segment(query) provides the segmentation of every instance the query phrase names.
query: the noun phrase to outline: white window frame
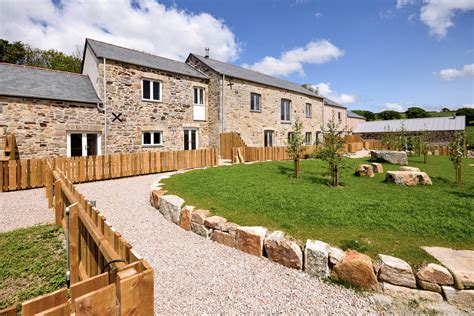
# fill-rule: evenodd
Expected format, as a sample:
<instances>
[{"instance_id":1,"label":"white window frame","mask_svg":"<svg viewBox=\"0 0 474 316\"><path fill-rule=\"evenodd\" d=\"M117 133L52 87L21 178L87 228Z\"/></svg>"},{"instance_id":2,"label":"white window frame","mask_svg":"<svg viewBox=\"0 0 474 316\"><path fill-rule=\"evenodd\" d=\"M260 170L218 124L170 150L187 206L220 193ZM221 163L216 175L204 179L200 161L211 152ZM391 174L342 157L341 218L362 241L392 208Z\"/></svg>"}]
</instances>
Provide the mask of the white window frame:
<instances>
[{"instance_id":1,"label":"white window frame","mask_svg":"<svg viewBox=\"0 0 474 316\"><path fill-rule=\"evenodd\" d=\"M306 118L311 118L312 116L312 104L310 103L306 103L305 108L305 112ZM308 110L309 108L309 112Z\"/></svg>"},{"instance_id":2,"label":"white window frame","mask_svg":"<svg viewBox=\"0 0 474 316\"><path fill-rule=\"evenodd\" d=\"M150 147L163 146L163 131L161 130L156 130L152 131L148 130L146 131L142 131L142 146L145 147ZM151 143L152 144L146 144L144 143L144 139L145 133L150 133ZM155 133L160 133L160 141L159 143L155 143Z\"/></svg>"},{"instance_id":3,"label":"white window frame","mask_svg":"<svg viewBox=\"0 0 474 316\"><path fill-rule=\"evenodd\" d=\"M193 103L194 105L203 106L205 105L205 89L202 87L193 87ZM196 92L198 92L198 99L197 97L198 103L194 102L195 100ZM202 98L202 103L199 103L199 102Z\"/></svg>"},{"instance_id":4,"label":"white window frame","mask_svg":"<svg viewBox=\"0 0 474 316\"><path fill-rule=\"evenodd\" d=\"M192 137L191 139L190 134L192 133L189 132L193 130L196 131L196 148L194 149L187 149L190 150L195 150L199 149L199 128L187 127L185 129L184 127L183 138L183 145L184 143L184 134L187 132L191 133L188 135L188 148L189 148L193 147L189 145L193 144L191 143ZM183 148L184 150L184 145Z\"/></svg>"},{"instance_id":5,"label":"white window frame","mask_svg":"<svg viewBox=\"0 0 474 316\"><path fill-rule=\"evenodd\" d=\"M305 144L308 145L312 145L312 132L306 132L305 135ZM309 137L309 142L308 139L308 135Z\"/></svg>"},{"instance_id":6,"label":"white window frame","mask_svg":"<svg viewBox=\"0 0 474 316\"><path fill-rule=\"evenodd\" d=\"M81 134L82 140L82 156L87 156L87 134L96 134L97 136L97 155L102 155L101 150L101 138L102 136L100 132L95 132L75 131L68 131L67 134L67 157L71 157L71 134Z\"/></svg>"},{"instance_id":7,"label":"white window frame","mask_svg":"<svg viewBox=\"0 0 474 316\"><path fill-rule=\"evenodd\" d=\"M281 99L280 110L281 108L280 118L282 123L290 123L291 121L291 100L282 98L284 99ZM286 104L285 105L285 106L282 105ZM283 120L282 118L283 115ZM288 120L287 118L288 116Z\"/></svg>"},{"instance_id":8,"label":"white window frame","mask_svg":"<svg viewBox=\"0 0 474 316\"><path fill-rule=\"evenodd\" d=\"M141 79L141 99L142 101L151 102L162 102L162 96L163 86L161 81L150 79L145 78ZM150 95L150 99L148 99L144 98L144 86L143 82L145 81L149 81L150 83L150 92L149 90ZM160 88L159 99L153 99L153 87L155 83L159 84Z\"/></svg>"},{"instance_id":9,"label":"white window frame","mask_svg":"<svg viewBox=\"0 0 474 316\"><path fill-rule=\"evenodd\" d=\"M260 113L262 108L261 105L261 94L255 93L252 92L250 95L250 111L253 112L258 112ZM255 101L254 104L258 105L257 106L257 108L252 108L252 102Z\"/></svg>"},{"instance_id":10,"label":"white window frame","mask_svg":"<svg viewBox=\"0 0 474 316\"><path fill-rule=\"evenodd\" d=\"M273 142L274 144L273 138L274 134L274 130L264 130L264 146L267 147L273 147ZM265 141L268 145L270 142L270 146L265 146ZM270 140L272 141L269 141Z\"/></svg>"}]
</instances>

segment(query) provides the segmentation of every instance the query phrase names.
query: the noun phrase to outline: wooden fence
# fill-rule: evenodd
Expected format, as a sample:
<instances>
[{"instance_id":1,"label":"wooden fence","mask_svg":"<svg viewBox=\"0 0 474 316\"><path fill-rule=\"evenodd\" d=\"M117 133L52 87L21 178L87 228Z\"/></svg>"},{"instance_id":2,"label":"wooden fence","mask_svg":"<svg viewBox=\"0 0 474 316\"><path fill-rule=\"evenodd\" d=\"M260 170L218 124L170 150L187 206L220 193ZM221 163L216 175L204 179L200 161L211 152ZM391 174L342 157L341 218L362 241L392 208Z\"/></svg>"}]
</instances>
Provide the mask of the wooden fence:
<instances>
[{"instance_id":1,"label":"wooden fence","mask_svg":"<svg viewBox=\"0 0 474 316\"><path fill-rule=\"evenodd\" d=\"M54 209L56 224L62 226L67 237L67 244L70 282L69 299L67 287L22 303L22 315L28 316L35 315L154 315L154 272L150 265L133 250L131 245L112 227L103 214L88 201L58 167L53 167L54 163L52 158L45 165L46 194L48 201L48 206ZM15 307L0 312L6 314L16 315Z\"/></svg>"},{"instance_id":2,"label":"wooden fence","mask_svg":"<svg viewBox=\"0 0 474 316\"><path fill-rule=\"evenodd\" d=\"M233 159L233 154L232 149L235 147L244 147L246 146L245 142L241 138L239 133L229 132L231 133L221 133L220 136L220 154L222 159Z\"/></svg>"},{"instance_id":3,"label":"wooden fence","mask_svg":"<svg viewBox=\"0 0 474 316\"><path fill-rule=\"evenodd\" d=\"M140 175L217 165L218 161L218 154L217 149L201 149L190 151L148 152L144 152L121 154L115 154L100 156L76 157L69 158L65 157L58 157L52 159L53 166L58 166L64 173L64 175L74 183L78 183ZM9 191L42 187L45 186L45 175L46 159L27 159L23 160L13 160L1 162L0 171L0 191Z\"/></svg>"},{"instance_id":4,"label":"wooden fence","mask_svg":"<svg viewBox=\"0 0 474 316\"><path fill-rule=\"evenodd\" d=\"M232 157L234 157L234 161L237 161L236 157L242 156L243 160L248 162L257 161L280 160L286 160L290 159L290 158L287 152L287 147L234 147L232 150ZM302 158L306 158L316 152L318 146L304 146Z\"/></svg>"}]
</instances>

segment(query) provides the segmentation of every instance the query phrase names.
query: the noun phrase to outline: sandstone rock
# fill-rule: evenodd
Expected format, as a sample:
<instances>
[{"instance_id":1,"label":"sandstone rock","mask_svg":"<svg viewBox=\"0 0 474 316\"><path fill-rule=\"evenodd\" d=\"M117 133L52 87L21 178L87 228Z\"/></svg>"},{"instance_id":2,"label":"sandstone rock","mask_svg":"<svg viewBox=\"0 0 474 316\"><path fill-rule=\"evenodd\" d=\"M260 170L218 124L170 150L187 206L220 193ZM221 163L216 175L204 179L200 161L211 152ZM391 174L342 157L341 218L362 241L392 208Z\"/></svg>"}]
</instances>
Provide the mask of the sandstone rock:
<instances>
[{"instance_id":1,"label":"sandstone rock","mask_svg":"<svg viewBox=\"0 0 474 316\"><path fill-rule=\"evenodd\" d=\"M263 244L267 230L266 228L262 227L239 227L236 232L236 240L237 248L242 251L250 254L258 256L262 256L263 250Z\"/></svg>"},{"instance_id":2,"label":"sandstone rock","mask_svg":"<svg viewBox=\"0 0 474 316\"><path fill-rule=\"evenodd\" d=\"M385 178L385 182L390 182L405 186L428 185L432 185L430 177L424 172L399 171L388 171Z\"/></svg>"},{"instance_id":3,"label":"sandstone rock","mask_svg":"<svg viewBox=\"0 0 474 316\"><path fill-rule=\"evenodd\" d=\"M299 246L294 242L284 238L284 233L280 231L275 231L265 238L264 243L266 253L269 259L275 262L290 268L297 269L302 269L303 261L303 257L302 252Z\"/></svg>"},{"instance_id":4,"label":"sandstone rock","mask_svg":"<svg viewBox=\"0 0 474 316\"><path fill-rule=\"evenodd\" d=\"M371 151L371 161L378 162L388 162L393 164L406 165L408 164L407 156L406 152L400 151L383 151L373 150L375 151Z\"/></svg>"},{"instance_id":5,"label":"sandstone rock","mask_svg":"<svg viewBox=\"0 0 474 316\"><path fill-rule=\"evenodd\" d=\"M374 173L382 173L384 172L383 167L384 166L380 163L371 163L371 165L373 169Z\"/></svg>"},{"instance_id":6,"label":"sandstone rock","mask_svg":"<svg viewBox=\"0 0 474 316\"><path fill-rule=\"evenodd\" d=\"M438 293L442 293L442 289L441 286L435 283L427 282L428 281L417 280L418 285L423 289L429 291L437 292Z\"/></svg>"},{"instance_id":7,"label":"sandstone rock","mask_svg":"<svg viewBox=\"0 0 474 316\"><path fill-rule=\"evenodd\" d=\"M177 196L173 195L164 195L162 196L161 196L159 204L160 204L159 210L163 215L166 219L178 225L179 225L179 220L182 207L184 203L183 199Z\"/></svg>"},{"instance_id":8,"label":"sandstone rock","mask_svg":"<svg viewBox=\"0 0 474 316\"><path fill-rule=\"evenodd\" d=\"M228 233L217 230L214 230L211 236L211 240L216 242L227 246L230 247L236 248L236 241L235 236L231 235Z\"/></svg>"},{"instance_id":9,"label":"sandstone rock","mask_svg":"<svg viewBox=\"0 0 474 316\"><path fill-rule=\"evenodd\" d=\"M194 208L193 206L189 206L185 205L181 211L180 218L180 224L179 222L180 227L188 231L192 230L191 229L191 216Z\"/></svg>"},{"instance_id":10,"label":"sandstone rock","mask_svg":"<svg viewBox=\"0 0 474 316\"><path fill-rule=\"evenodd\" d=\"M471 288L474 287L474 250L457 250L441 247L421 247L427 252L434 257L444 266L450 271L454 279L454 284L457 289Z\"/></svg>"},{"instance_id":11,"label":"sandstone rock","mask_svg":"<svg viewBox=\"0 0 474 316\"><path fill-rule=\"evenodd\" d=\"M165 190L158 189L152 191L151 194L150 202L153 207L157 209L159 209L159 203L160 197L166 194L168 192Z\"/></svg>"},{"instance_id":12,"label":"sandstone rock","mask_svg":"<svg viewBox=\"0 0 474 316\"><path fill-rule=\"evenodd\" d=\"M217 228L215 228L221 231L226 232L234 236L236 235L236 231L240 226L237 224L229 222L226 222L219 224Z\"/></svg>"},{"instance_id":13,"label":"sandstone rock","mask_svg":"<svg viewBox=\"0 0 474 316\"><path fill-rule=\"evenodd\" d=\"M358 286L369 291L379 291L379 285L373 269L371 258L369 256L359 253L356 251L349 250L340 262L337 263L334 267L332 275L336 278L344 281L350 284Z\"/></svg>"},{"instance_id":14,"label":"sandstone rock","mask_svg":"<svg viewBox=\"0 0 474 316\"><path fill-rule=\"evenodd\" d=\"M420 269L416 275L416 277L420 280L432 283L443 285L453 285L454 281L452 276L448 269L438 264L430 263Z\"/></svg>"},{"instance_id":15,"label":"sandstone rock","mask_svg":"<svg viewBox=\"0 0 474 316\"><path fill-rule=\"evenodd\" d=\"M330 264L334 265L341 260L345 254L346 253L342 250L338 248L334 247L330 247L329 250L328 254L329 256L329 260Z\"/></svg>"},{"instance_id":16,"label":"sandstone rock","mask_svg":"<svg viewBox=\"0 0 474 316\"><path fill-rule=\"evenodd\" d=\"M224 218L219 216L211 216L204 219L204 225L210 228L215 228L219 226L221 224L226 222L228 221Z\"/></svg>"},{"instance_id":17,"label":"sandstone rock","mask_svg":"<svg viewBox=\"0 0 474 316\"><path fill-rule=\"evenodd\" d=\"M330 275L330 270L328 265L329 257L329 245L321 241L313 240L307 240L305 247L304 253L305 263L304 271L310 275L320 278L326 278Z\"/></svg>"},{"instance_id":18,"label":"sandstone rock","mask_svg":"<svg viewBox=\"0 0 474 316\"><path fill-rule=\"evenodd\" d=\"M416 167L406 166L400 166L399 169L399 171L404 171L419 172L420 170L420 169Z\"/></svg>"},{"instance_id":19,"label":"sandstone rock","mask_svg":"<svg viewBox=\"0 0 474 316\"><path fill-rule=\"evenodd\" d=\"M193 222L191 222L191 230L195 233L203 237L208 238L209 238L210 232L204 225Z\"/></svg>"},{"instance_id":20,"label":"sandstone rock","mask_svg":"<svg viewBox=\"0 0 474 316\"><path fill-rule=\"evenodd\" d=\"M207 210L197 209L199 210L194 210L191 217L192 222L203 225L206 218L209 216L210 212Z\"/></svg>"},{"instance_id":21,"label":"sandstone rock","mask_svg":"<svg viewBox=\"0 0 474 316\"><path fill-rule=\"evenodd\" d=\"M427 302L442 303L443 299L442 295L436 292L419 290L400 286L393 285L389 283L383 283L382 285L384 294L389 295L393 297L400 298L411 301L412 300L419 302Z\"/></svg>"},{"instance_id":22,"label":"sandstone rock","mask_svg":"<svg viewBox=\"0 0 474 316\"><path fill-rule=\"evenodd\" d=\"M409 264L403 260L398 258L386 255L380 254L378 255L382 262L382 265L378 275L380 280L393 284L398 285L414 288L416 288L416 282L411 268Z\"/></svg>"},{"instance_id":23,"label":"sandstone rock","mask_svg":"<svg viewBox=\"0 0 474 316\"><path fill-rule=\"evenodd\" d=\"M372 166L367 164L359 164L357 168L356 167L355 175L361 177L374 177L374 172Z\"/></svg>"},{"instance_id":24,"label":"sandstone rock","mask_svg":"<svg viewBox=\"0 0 474 316\"><path fill-rule=\"evenodd\" d=\"M449 303L458 307L466 310L472 313L474 310L474 290L463 290L457 291L452 287L446 286L442 286L443 292L448 302Z\"/></svg>"}]
</instances>

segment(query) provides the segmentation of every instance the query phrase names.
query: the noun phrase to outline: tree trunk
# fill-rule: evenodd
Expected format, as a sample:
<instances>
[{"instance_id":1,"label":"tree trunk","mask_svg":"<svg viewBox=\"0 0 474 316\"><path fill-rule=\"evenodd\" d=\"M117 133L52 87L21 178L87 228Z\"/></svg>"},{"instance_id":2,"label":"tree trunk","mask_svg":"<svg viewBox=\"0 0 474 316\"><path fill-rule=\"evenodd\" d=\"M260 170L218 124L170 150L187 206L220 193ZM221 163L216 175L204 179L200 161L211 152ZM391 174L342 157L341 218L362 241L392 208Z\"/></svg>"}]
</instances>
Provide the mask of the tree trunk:
<instances>
[{"instance_id":1,"label":"tree trunk","mask_svg":"<svg viewBox=\"0 0 474 316\"><path fill-rule=\"evenodd\" d=\"M424 155L423 153L424 160L425 165L427 161L427 153L426 153Z\"/></svg>"},{"instance_id":2,"label":"tree trunk","mask_svg":"<svg viewBox=\"0 0 474 316\"><path fill-rule=\"evenodd\" d=\"M295 175L296 179L299 179L300 171L300 160L299 158L295 158L294 160L295 170Z\"/></svg>"}]
</instances>

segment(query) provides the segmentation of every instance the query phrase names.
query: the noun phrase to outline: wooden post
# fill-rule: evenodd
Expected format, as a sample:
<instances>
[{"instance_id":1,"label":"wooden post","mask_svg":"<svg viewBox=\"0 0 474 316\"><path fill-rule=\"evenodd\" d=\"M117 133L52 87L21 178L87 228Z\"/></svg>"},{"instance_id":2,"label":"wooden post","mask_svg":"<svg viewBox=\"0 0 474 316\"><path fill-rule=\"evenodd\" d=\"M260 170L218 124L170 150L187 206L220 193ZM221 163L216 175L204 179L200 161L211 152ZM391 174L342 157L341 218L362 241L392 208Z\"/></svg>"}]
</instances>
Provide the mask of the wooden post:
<instances>
[{"instance_id":1,"label":"wooden post","mask_svg":"<svg viewBox=\"0 0 474 316\"><path fill-rule=\"evenodd\" d=\"M55 209L55 222L58 226L62 224L63 214L63 209L62 192L61 185L62 185L60 180L55 181L55 197L54 195L55 201L54 205Z\"/></svg>"},{"instance_id":2,"label":"wooden post","mask_svg":"<svg viewBox=\"0 0 474 316\"><path fill-rule=\"evenodd\" d=\"M79 280L79 254L78 250L79 244L79 237L78 214L79 208L77 202L69 206L69 225L68 229L69 239L69 258L70 280L70 285L77 283Z\"/></svg>"}]
</instances>

